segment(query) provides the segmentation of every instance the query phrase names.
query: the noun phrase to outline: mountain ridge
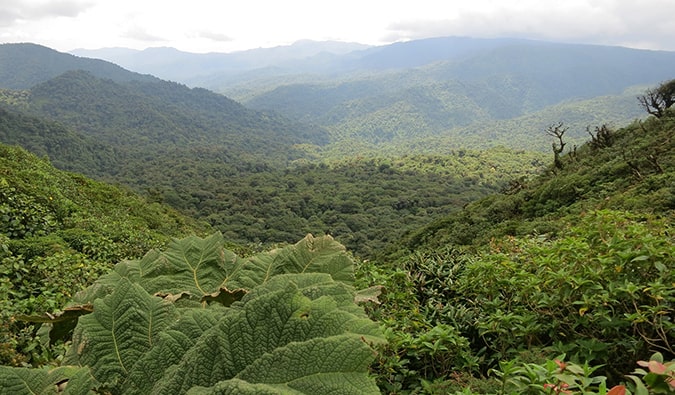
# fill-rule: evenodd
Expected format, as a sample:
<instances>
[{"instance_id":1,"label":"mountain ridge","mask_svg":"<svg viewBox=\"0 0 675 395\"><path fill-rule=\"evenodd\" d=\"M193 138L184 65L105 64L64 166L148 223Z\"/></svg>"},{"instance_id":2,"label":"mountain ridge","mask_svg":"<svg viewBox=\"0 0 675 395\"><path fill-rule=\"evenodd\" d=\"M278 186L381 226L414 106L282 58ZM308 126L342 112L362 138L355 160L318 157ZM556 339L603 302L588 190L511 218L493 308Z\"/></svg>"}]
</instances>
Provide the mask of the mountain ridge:
<instances>
[{"instance_id":1,"label":"mountain ridge","mask_svg":"<svg viewBox=\"0 0 675 395\"><path fill-rule=\"evenodd\" d=\"M98 59L83 58L70 54L63 53L41 45L30 43L22 43L18 44L0 44L0 64L4 67L0 67L0 87L12 89L27 89L39 83L44 82L67 71L76 69L88 71L94 75L103 78L108 78L118 82L127 81L157 81L157 78L149 75L144 75L130 71L112 63Z\"/></svg>"}]
</instances>

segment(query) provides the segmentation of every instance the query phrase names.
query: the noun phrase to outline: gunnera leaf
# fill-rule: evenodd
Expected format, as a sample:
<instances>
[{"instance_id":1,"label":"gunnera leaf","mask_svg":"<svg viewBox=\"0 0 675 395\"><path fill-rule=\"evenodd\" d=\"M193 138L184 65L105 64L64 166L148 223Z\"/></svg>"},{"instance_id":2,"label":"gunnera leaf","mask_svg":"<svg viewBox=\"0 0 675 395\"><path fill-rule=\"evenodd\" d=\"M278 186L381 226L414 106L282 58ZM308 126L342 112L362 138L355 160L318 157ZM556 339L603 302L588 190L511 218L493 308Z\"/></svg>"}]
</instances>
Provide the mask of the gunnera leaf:
<instances>
[{"instance_id":1,"label":"gunnera leaf","mask_svg":"<svg viewBox=\"0 0 675 395\"><path fill-rule=\"evenodd\" d=\"M344 246L336 241L330 236L314 237L310 234L290 248L285 248L280 250L275 258L277 262L283 263L284 273L325 273L330 274L335 281L340 281L349 284L353 284L354 278L353 261L347 254Z\"/></svg>"},{"instance_id":2,"label":"gunnera leaf","mask_svg":"<svg viewBox=\"0 0 675 395\"><path fill-rule=\"evenodd\" d=\"M94 377L100 382L114 388L122 386L133 367L153 346L158 340L159 334L176 320L176 308L170 303L148 294L141 286L121 278L112 294L94 301L94 312L80 318L73 337L73 343L67 357L68 363L89 366Z\"/></svg>"},{"instance_id":3,"label":"gunnera leaf","mask_svg":"<svg viewBox=\"0 0 675 395\"><path fill-rule=\"evenodd\" d=\"M150 294L161 293L161 295L187 293L201 298L206 295L212 295L220 290L222 284L232 277L236 277L238 272L246 261L232 252L224 248L224 239L220 233L216 233L206 238L201 238L193 236L173 241L164 252L154 255L146 255L140 262L142 285Z\"/></svg>"},{"instance_id":4,"label":"gunnera leaf","mask_svg":"<svg viewBox=\"0 0 675 395\"><path fill-rule=\"evenodd\" d=\"M327 273L335 280L349 284L353 283L353 262L342 245L329 236L315 237L308 235L302 240L294 245L259 254L248 258L242 258L224 248L224 239L220 233L216 233L206 238L193 236L174 241L163 251L151 250L141 260L120 262L112 273L103 276L93 285L77 295L75 301L81 304L89 303L112 292L120 280L125 279L139 284L149 293L178 303L178 307L196 307L203 302L211 303L216 302L226 306L240 299L246 292L268 281L278 275L292 273Z\"/></svg>"},{"instance_id":5,"label":"gunnera leaf","mask_svg":"<svg viewBox=\"0 0 675 395\"><path fill-rule=\"evenodd\" d=\"M24 395L46 394L44 395L59 394L65 395L72 394L82 395L89 394L94 394L93 388L97 384L87 367L65 366L52 369L47 368L39 369L20 368L14 367L0 366L0 395Z\"/></svg>"},{"instance_id":6,"label":"gunnera leaf","mask_svg":"<svg viewBox=\"0 0 675 395\"><path fill-rule=\"evenodd\" d=\"M238 288L250 289L265 283L279 274L302 273L327 273L335 280L350 284L354 281L353 262L342 245L329 236L315 237L310 234L294 245L277 249L248 258L241 271L223 283L222 287L231 289Z\"/></svg>"},{"instance_id":7,"label":"gunnera leaf","mask_svg":"<svg viewBox=\"0 0 675 395\"><path fill-rule=\"evenodd\" d=\"M169 367L180 362L185 354L205 332L217 324L218 319L222 317L224 310L212 309L186 309L181 311L182 315L171 327L159 334L158 339L153 348L136 363L129 374L129 378L124 393L130 395L135 394L144 395L150 393L154 385L164 374Z\"/></svg>"},{"instance_id":8,"label":"gunnera leaf","mask_svg":"<svg viewBox=\"0 0 675 395\"><path fill-rule=\"evenodd\" d=\"M113 271L98 278L94 284L76 294L74 298L74 303L69 304L72 306L91 304L95 300L103 297L112 293L122 279L135 283L139 281L140 277L140 272L139 261L135 260L125 260L116 264ZM145 256L159 254L157 250L150 250Z\"/></svg>"},{"instance_id":9,"label":"gunnera leaf","mask_svg":"<svg viewBox=\"0 0 675 395\"><path fill-rule=\"evenodd\" d=\"M379 388L364 374L375 356L371 348L360 338L351 334L346 334L331 337L311 339L307 341L290 343L284 347L277 348L272 352L264 355L239 373L235 378L252 383L264 383L270 385L274 385L281 390L292 389L304 394L326 394L330 393L359 394L379 394Z\"/></svg>"},{"instance_id":10,"label":"gunnera leaf","mask_svg":"<svg viewBox=\"0 0 675 395\"><path fill-rule=\"evenodd\" d=\"M215 327L205 333L185 355L179 364L170 368L154 388L153 393L162 394L183 394L195 386L210 387L220 382L236 378L240 373L248 370L247 377L253 377L251 370L256 370L255 366L265 366L266 354L285 355L289 352L305 352L308 358L314 358L317 354L307 353L319 344L328 349L345 350L339 345L343 343L356 347L354 351L324 355L318 359L335 358L341 361L328 362L310 359L308 365L334 368L325 372L328 377L340 376L345 371L349 371L349 377L354 374L369 382L367 367L374 357L374 353L366 343L366 338L382 342L380 330L360 309L344 308L331 296L316 293L313 299L304 295L288 275L285 288L258 294L254 297L233 305ZM348 294L343 298L353 300L353 293L344 287L342 291ZM292 343L306 343L307 350L297 344L284 351ZM323 339L329 342L325 344L311 339ZM349 367L334 369L342 363ZM273 371L269 370L274 377L281 377ZM261 377L266 377L266 372L260 372ZM312 375L320 374L315 371Z\"/></svg>"}]
</instances>

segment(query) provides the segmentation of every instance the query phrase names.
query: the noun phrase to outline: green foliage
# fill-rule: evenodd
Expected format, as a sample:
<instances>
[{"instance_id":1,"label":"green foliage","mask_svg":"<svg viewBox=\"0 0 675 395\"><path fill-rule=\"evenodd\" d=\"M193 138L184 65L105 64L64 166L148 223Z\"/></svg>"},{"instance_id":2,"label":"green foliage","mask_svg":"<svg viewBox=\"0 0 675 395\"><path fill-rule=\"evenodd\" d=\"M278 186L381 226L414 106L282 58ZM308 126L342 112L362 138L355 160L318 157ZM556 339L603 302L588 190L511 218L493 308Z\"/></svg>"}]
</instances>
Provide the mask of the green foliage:
<instances>
[{"instance_id":1,"label":"green foliage","mask_svg":"<svg viewBox=\"0 0 675 395\"><path fill-rule=\"evenodd\" d=\"M156 204L151 204L127 191L54 169L47 160L36 158L20 148L0 146L0 303L0 339L0 363L18 365L26 363L41 365L54 359L62 351L61 346L47 347L39 339L35 325L15 320L18 315L35 314L60 309L77 292L111 269L113 264L123 259L141 257L148 249L160 246L169 241L170 237L185 233L203 232L207 227L181 216L174 211Z\"/></svg>"},{"instance_id":2,"label":"green foliage","mask_svg":"<svg viewBox=\"0 0 675 395\"><path fill-rule=\"evenodd\" d=\"M669 236L673 231L671 222L653 216L637 215L626 212L604 210L588 213L563 228L554 239L543 236L496 239L479 253L448 249L423 254L419 252L398 263L397 268L363 267L373 282L384 284L383 302L370 313L386 325L390 341L377 366L381 387L395 393L418 390L430 385L443 393L439 388L456 388L461 379L452 373L458 371L481 376L506 361L520 365L529 354L533 364L519 367L544 373L532 381L537 388L534 393L545 393L539 385L556 382L539 360L565 352L573 363L591 367L605 377L608 385L619 384L637 361L658 350L673 358L675 300L673 292L675 246ZM581 390L581 378L563 379L567 386ZM522 388L499 393L525 393ZM588 381L594 385L600 385L600 381Z\"/></svg>"},{"instance_id":3,"label":"green foliage","mask_svg":"<svg viewBox=\"0 0 675 395\"><path fill-rule=\"evenodd\" d=\"M331 234L360 256L372 256L385 248L402 234L424 224L431 218L445 215L475 199L498 189L507 182L507 173L524 176L536 172L538 155L501 149L486 152L466 152L462 155L405 157L399 159L369 158L346 160L328 164L300 164L284 171L270 170L248 175L230 176L227 187L217 184L210 185L202 182L181 194L183 201L189 201L187 209L199 217L206 218L229 239L242 243L249 241L266 243L292 240L308 232Z\"/></svg>"},{"instance_id":4,"label":"green foliage","mask_svg":"<svg viewBox=\"0 0 675 395\"><path fill-rule=\"evenodd\" d=\"M19 384L31 375L40 375L40 388L51 388L66 381L70 391L72 379L78 394L101 389L112 394L255 393L379 393L375 383L368 376L368 367L375 356L369 344L383 343L379 327L354 302L356 294L353 287L353 264L343 247L329 237L314 238L310 235L296 244L242 259L224 248L222 236L216 234L204 239L193 237L175 241L164 251L151 251L143 259L123 262L74 299L79 302L70 308L82 310L62 369L73 369L72 373L54 378L57 373L37 370L3 368L0 372L0 383L3 389L12 389L12 394L32 393ZM81 371L70 366L80 366L90 372L89 381L83 385L79 382ZM54 331L69 323L57 317L50 320Z\"/></svg>"},{"instance_id":5,"label":"green foliage","mask_svg":"<svg viewBox=\"0 0 675 395\"><path fill-rule=\"evenodd\" d=\"M34 369L16 368L0 366L0 393L5 394L35 394L52 395L61 394L65 395L82 394L95 394L91 389L94 381L89 369L85 367L72 367L72 366L53 368Z\"/></svg>"},{"instance_id":6,"label":"green foliage","mask_svg":"<svg viewBox=\"0 0 675 395\"><path fill-rule=\"evenodd\" d=\"M456 214L435 220L425 227L409 234L403 243L408 253L418 249L435 248L448 244L461 245L479 245L488 243L491 238L509 235L556 234L560 229L558 218L574 218L586 211L608 208L642 212L669 213L675 206L671 185L675 179L675 142L672 138L675 119L667 117L660 119L653 118L643 122L637 121L626 127L612 132L612 145L599 149L586 144L569 154L560 157L565 169L555 171L551 169L540 177L514 181L501 195L493 195L472 203Z\"/></svg>"},{"instance_id":7,"label":"green foliage","mask_svg":"<svg viewBox=\"0 0 675 395\"><path fill-rule=\"evenodd\" d=\"M662 353L656 353L652 355L648 361L638 361L638 365L642 367L634 371L632 375L626 376L633 381L636 395L652 393L657 394L672 394L675 390L675 360L668 362L664 362ZM648 368L646 370L641 368Z\"/></svg>"}]
</instances>

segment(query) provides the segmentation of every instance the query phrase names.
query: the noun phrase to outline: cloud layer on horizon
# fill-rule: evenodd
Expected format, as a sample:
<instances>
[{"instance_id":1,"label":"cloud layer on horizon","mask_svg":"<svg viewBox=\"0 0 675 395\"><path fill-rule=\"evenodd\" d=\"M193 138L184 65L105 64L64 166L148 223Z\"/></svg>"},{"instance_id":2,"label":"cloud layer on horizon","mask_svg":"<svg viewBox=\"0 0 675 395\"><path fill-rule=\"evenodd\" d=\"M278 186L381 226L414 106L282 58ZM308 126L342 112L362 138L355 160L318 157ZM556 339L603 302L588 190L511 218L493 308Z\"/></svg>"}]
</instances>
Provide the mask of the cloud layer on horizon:
<instances>
[{"instance_id":1,"label":"cloud layer on horizon","mask_svg":"<svg viewBox=\"0 0 675 395\"><path fill-rule=\"evenodd\" d=\"M0 42L34 42L62 50L123 46L141 48L162 45L195 52L232 50L289 44L301 39L350 41L368 44L384 44L396 41L443 36L498 37L514 37L569 42L615 45L653 49L675 50L675 24L671 20L675 13L675 2L669 0L568 0L564 2L544 0L489 0L455 1L419 0L415 2L343 0L339 2L318 2L307 0L291 0L282 3L270 0L253 0L235 5L205 0L182 2L118 0L114 2L98 0L4 0L0 6Z\"/></svg>"}]
</instances>

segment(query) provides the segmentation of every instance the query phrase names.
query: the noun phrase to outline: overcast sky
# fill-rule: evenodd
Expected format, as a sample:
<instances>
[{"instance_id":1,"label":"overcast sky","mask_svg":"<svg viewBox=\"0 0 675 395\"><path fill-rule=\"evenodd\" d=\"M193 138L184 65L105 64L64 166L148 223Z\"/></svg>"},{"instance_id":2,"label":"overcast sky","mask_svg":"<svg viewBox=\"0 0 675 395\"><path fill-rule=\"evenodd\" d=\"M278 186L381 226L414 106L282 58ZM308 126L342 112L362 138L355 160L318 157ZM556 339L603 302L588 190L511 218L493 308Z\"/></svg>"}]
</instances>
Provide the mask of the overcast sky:
<instances>
[{"instance_id":1,"label":"overcast sky","mask_svg":"<svg viewBox=\"0 0 675 395\"><path fill-rule=\"evenodd\" d=\"M246 49L290 44L300 39L349 41L367 44L385 44L397 41L440 36L517 37L567 42L619 45L637 48L675 50L675 0L407 0L236 0L0 0L0 42L34 42L62 51L83 48L124 47L142 49L149 47L168 46L191 52L228 52Z\"/></svg>"}]
</instances>

